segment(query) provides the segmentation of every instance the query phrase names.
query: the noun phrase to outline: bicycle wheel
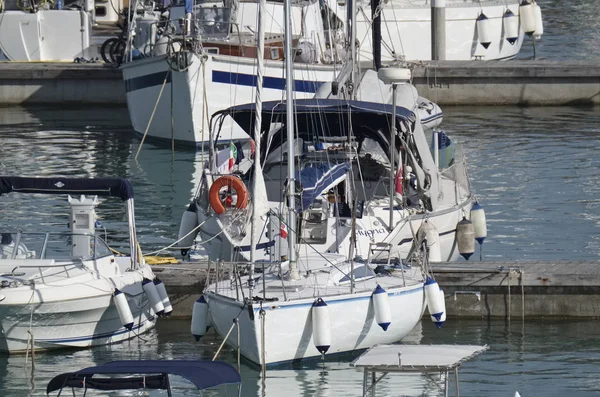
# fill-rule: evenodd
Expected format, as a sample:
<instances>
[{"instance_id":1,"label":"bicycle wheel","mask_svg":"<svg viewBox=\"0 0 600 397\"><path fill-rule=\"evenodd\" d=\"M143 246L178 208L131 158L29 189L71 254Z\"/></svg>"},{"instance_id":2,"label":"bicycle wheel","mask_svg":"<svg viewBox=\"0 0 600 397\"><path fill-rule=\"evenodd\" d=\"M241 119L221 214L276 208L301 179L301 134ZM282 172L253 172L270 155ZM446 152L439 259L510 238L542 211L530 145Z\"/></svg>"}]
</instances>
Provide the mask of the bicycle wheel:
<instances>
[{"instance_id":1,"label":"bicycle wheel","mask_svg":"<svg viewBox=\"0 0 600 397\"><path fill-rule=\"evenodd\" d=\"M17 0L17 6L20 10L24 11L28 11L32 10L32 1L30 0Z\"/></svg>"},{"instance_id":2,"label":"bicycle wheel","mask_svg":"<svg viewBox=\"0 0 600 397\"><path fill-rule=\"evenodd\" d=\"M100 50L100 54L102 58L105 63L113 63L112 56L111 58L112 49L116 44L120 42L120 39L116 38L108 38L102 45Z\"/></svg>"},{"instance_id":3,"label":"bicycle wheel","mask_svg":"<svg viewBox=\"0 0 600 397\"><path fill-rule=\"evenodd\" d=\"M117 40L119 41L112 46L111 45L110 52L110 57L112 61L112 63L117 65L121 65L123 61L126 44L124 40Z\"/></svg>"}]
</instances>

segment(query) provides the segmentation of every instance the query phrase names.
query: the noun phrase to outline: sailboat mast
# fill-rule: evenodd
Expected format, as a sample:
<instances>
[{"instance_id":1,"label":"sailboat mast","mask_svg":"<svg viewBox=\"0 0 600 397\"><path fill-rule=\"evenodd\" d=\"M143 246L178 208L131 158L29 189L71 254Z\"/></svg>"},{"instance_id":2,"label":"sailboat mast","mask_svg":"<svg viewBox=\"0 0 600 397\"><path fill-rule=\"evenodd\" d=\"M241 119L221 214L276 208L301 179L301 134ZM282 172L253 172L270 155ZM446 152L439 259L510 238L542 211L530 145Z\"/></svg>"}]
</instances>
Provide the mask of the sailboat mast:
<instances>
[{"instance_id":1,"label":"sailboat mast","mask_svg":"<svg viewBox=\"0 0 600 397\"><path fill-rule=\"evenodd\" d=\"M357 8L356 7L356 0L348 0L347 2L348 6L347 11L347 40L350 47L349 55L350 57L349 62L351 66L351 71L350 75L352 85L353 85L352 91L350 95L352 99L356 99L357 87L354 87L358 80L357 77L358 70L357 69L358 56L357 58L356 37L357 34L356 29L356 24L355 24Z\"/></svg>"},{"instance_id":2,"label":"sailboat mast","mask_svg":"<svg viewBox=\"0 0 600 397\"><path fill-rule=\"evenodd\" d=\"M293 56L294 50L292 46L292 27L291 0L284 0L285 40L285 59L286 81L286 115L288 166L288 211L289 215L288 222L289 227L288 246L288 254L290 274L290 279L299 279L295 246L297 236L296 231L295 186L295 153L294 128L293 85L294 81L293 74Z\"/></svg>"},{"instance_id":3,"label":"sailboat mast","mask_svg":"<svg viewBox=\"0 0 600 397\"><path fill-rule=\"evenodd\" d=\"M258 175L261 171L260 159L261 150L260 146L261 140L262 112L262 98L261 98L263 82L264 56L264 31L263 14L266 7L266 0L260 0L258 9L257 18L257 82L255 96L255 113L254 136L255 146L254 175L253 180L254 182L253 197L256 197L257 191ZM260 235L257 235L256 225L259 215L258 210L257 199L252 207L251 222L250 251L250 288L252 289L253 277L255 268L256 254L256 243Z\"/></svg>"}]
</instances>

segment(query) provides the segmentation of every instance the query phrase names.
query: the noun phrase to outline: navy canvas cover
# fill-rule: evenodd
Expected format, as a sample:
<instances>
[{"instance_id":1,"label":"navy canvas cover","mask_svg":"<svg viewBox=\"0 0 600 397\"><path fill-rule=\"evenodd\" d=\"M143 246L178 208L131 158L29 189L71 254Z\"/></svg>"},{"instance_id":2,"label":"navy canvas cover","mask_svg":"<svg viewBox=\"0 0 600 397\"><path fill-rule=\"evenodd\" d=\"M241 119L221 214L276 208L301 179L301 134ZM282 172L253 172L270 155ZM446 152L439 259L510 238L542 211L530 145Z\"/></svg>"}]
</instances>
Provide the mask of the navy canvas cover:
<instances>
[{"instance_id":1,"label":"navy canvas cover","mask_svg":"<svg viewBox=\"0 0 600 397\"><path fill-rule=\"evenodd\" d=\"M303 169L297 174L296 178L300 180L302 191L302 201L300 210L305 210L312 204L315 199L327 190L342 177L346 175L350 168L350 164L346 163L334 164L326 162L315 163Z\"/></svg>"},{"instance_id":2,"label":"navy canvas cover","mask_svg":"<svg viewBox=\"0 0 600 397\"><path fill-rule=\"evenodd\" d=\"M355 140L360 143L365 137L377 141L385 153L389 153L389 143L393 106L388 104L332 99L302 99L294 101L295 135L305 141L319 142L320 138L335 137L345 137L351 131ZM287 132L284 127L268 138L265 132L269 131L272 123L277 122L285 125L287 110L286 101L270 101L264 103L262 108L261 145L264 151L268 147L267 138L278 144L273 146L279 146L287 140ZM211 128L219 124L219 117L230 116L249 135L253 138L255 121L256 103L249 103L228 108L215 113L211 121ZM416 117L413 112L405 108L396 106L396 124L398 131L402 130L403 123L412 130L412 126L416 121ZM396 145L399 150L401 145L400 141L396 139ZM266 158L266 153L261 153L261 158Z\"/></svg>"},{"instance_id":3,"label":"navy canvas cover","mask_svg":"<svg viewBox=\"0 0 600 397\"><path fill-rule=\"evenodd\" d=\"M128 180L121 178L79 178L45 177L38 178L30 177L22 177L0 176L0 195L13 192L28 193L57 194L80 194L104 196L112 196L119 197L123 200L134 198L133 188L131 184Z\"/></svg>"},{"instance_id":4,"label":"navy canvas cover","mask_svg":"<svg viewBox=\"0 0 600 397\"><path fill-rule=\"evenodd\" d=\"M241 383L241 377L237 370L229 364L217 361L181 360L124 360L109 362L105 364L55 376L47 385L47 394L65 387L90 388L97 388L103 390L144 389L166 389L170 386L166 375L176 375L185 378L191 382L200 390L211 388L221 385ZM151 376L120 378L93 378L94 375L136 375L148 374Z\"/></svg>"}]
</instances>

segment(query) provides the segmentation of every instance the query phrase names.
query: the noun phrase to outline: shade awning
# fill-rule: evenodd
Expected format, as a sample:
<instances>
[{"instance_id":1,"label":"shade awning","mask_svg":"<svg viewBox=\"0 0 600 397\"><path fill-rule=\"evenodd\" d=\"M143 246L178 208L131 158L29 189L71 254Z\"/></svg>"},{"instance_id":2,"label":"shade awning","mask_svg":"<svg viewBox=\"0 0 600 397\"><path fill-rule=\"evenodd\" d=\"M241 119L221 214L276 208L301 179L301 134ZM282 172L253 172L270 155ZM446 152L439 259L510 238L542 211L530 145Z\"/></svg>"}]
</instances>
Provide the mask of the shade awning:
<instances>
[{"instance_id":1,"label":"shade awning","mask_svg":"<svg viewBox=\"0 0 600 397\"><path fill-rule=\"evenodd\" d=\"M65 387L92 388L103 390L116 390L145 388L150 389L165 389L169 387L166 375L176 375L185 378L191 382L200 390L208 389L227 384L241 384L241 377L237 370L229 364L217 361L177 360L126 360L122 361L114 361L98 366L85 368L81 370L57 375L47 384L47 394ZM134 375L134 374L150 376L136 377L128 377L94 378L95 375Z\"/></svg>"},{"instance_id":2,"label":"shade awning","mask_svg":"<svg viewBox=\"0 0 600 397\"><path fill-rule=\"evenodd\" d=\"M121 178L97 178L93 179L87 178L40 177L42 178L30 177L22 177L0 176L0 195L13 192L26 193L57 194L82 194L104 196L112 196L119 197L123 200L127 200L134 197L133 188L131 184L128 180Z\"/></svg>"},{"instance_id":3,"label":"shade awning","mask_svg":"<svg viewBox=\"0 0 600 397\"><path fill-rule=\"evenodd\" d=\"M378 345L368 350L351 363L352 366L379 372L436 372L448 370L458 367L462 363L477 356L489 348L487 345L480 346L478 345Z\"/></svg>"}]
</instances>

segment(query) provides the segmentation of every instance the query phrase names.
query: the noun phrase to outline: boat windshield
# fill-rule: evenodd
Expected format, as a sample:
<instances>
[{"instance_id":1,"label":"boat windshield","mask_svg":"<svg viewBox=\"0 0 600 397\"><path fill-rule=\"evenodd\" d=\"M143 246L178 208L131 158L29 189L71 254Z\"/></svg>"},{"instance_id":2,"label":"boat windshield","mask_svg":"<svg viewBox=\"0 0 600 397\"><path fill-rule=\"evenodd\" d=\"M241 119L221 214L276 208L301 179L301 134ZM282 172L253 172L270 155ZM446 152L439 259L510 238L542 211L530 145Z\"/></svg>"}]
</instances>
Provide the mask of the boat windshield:
<instances>
[{"instance_id":1,"label":"boat windshield","mask_svg":"<svg viewBox=\"0 0 600 397\"><path fill-rule=\"evenodd\" d=\"M96 235L67 233L34 233L12 232L2 232L0 243L0 259L45 259L66 260L74 258L89 259L97 259L113 255L112 251L103 239Z\"/></svg>"}]
</instances>

